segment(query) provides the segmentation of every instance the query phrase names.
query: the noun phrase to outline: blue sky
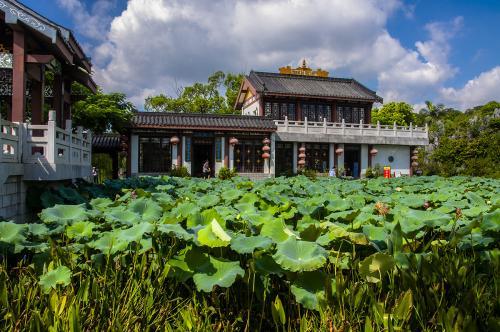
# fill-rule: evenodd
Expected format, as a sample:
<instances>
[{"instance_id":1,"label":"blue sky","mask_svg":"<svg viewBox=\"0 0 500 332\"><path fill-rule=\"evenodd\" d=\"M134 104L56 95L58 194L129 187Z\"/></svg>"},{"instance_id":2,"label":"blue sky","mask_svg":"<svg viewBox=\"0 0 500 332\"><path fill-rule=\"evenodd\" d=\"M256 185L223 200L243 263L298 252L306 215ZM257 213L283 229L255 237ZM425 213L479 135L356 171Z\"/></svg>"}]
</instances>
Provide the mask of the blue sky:
<instances>
[{"instance_id":1,"label":"blue sky","mask_svg":"<svg viewBox=\"0 0 500 332\"><path fill-rule=\"evenodd\" d=\"M312 66L329 70L332 76L353 77L377 91L386 100L405 100L419 108L426 99L463 109L495 99L500 101L500 1L431 0L411 1L387 0L268 0L264 1L216 0L93 0L24 0L23 3L45 16L73 30L93 60L96 81L107 91L124 91L140 108L147 95L162 93L174 95L179 88L195 81L204 80L214 70L246 72L252 69L274 71L287 64L296 65L304 56Z\"/></svg>"}]
</instances>

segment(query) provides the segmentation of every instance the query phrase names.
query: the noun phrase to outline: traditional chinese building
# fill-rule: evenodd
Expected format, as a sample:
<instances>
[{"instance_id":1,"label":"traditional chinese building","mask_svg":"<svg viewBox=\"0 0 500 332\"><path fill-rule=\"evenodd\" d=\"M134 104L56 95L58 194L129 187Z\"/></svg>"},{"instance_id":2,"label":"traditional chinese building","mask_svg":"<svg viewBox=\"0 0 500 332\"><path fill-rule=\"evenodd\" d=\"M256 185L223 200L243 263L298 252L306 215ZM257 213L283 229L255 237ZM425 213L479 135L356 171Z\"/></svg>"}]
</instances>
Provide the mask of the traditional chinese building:
<instances>
[{"instance_id":1,"label":"traditional chinese building","mask_svg":"<svg viewBox=\"0 0 500 332\"><path fill-rule=\"evenodd\" d=\"M31 10L17 1L9 0L0 0L0 145L1 149L0 162L0 217L7 218L20 217L24 212L26 188L35 182L43 181L48 184L89 177L91 169L91 134L82 128L72 128L71 115L71 102L74 97L71 90L72 82L78 82L92 91L96 91L96 86L91 77L91 63L70 31Z\"/></svg>"},{"instance_id":2,"label":"traditional chinese building","mask_svg":"<svg viewBox=\"0 0 500 332\"><path fill-rule=\"evenodd\" d=\"M242 83L235 107L243 114L234 116L218 115L138 112L134 118L130 129L129 160L129 175L160 174L168 172L174 167L185 166L192 175L200 176L204 161L208 160L215 175L222 166L236 169L240 174L254 178L297 173L301 169L312 169L325 174L332 168L353 177L362 177L369 166L390 166L394 175L412 175L412 151L415 147L428 144L427 128L406 127L391 125L371 124L371 111L374 104L384 101L376 93L353 79L328 77L328 71L310 69L305 62L299 68L281 67L279 73L251 72Z\"/></svg>"}]
</instances>

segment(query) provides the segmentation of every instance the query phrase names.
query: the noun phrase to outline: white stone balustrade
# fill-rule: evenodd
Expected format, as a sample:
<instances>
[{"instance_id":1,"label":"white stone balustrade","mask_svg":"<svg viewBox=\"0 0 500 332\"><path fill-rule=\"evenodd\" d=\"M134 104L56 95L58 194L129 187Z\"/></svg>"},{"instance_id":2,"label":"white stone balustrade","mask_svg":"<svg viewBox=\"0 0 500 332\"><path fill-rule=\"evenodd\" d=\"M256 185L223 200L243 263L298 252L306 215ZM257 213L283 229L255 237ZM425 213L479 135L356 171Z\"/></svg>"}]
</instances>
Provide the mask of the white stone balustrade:
<instances>
[{"instance_id":1,"label":"white stone balustrade","mask_svg":"<svg viewBox=\"0 0 500 332\"><path fill-rule=\"evenodd\" d=\"M20 137L20 128L18 124L14 123L1 119L0 120L0 146L2 150L2 154L0 156L0 163L18 163L21 161L22 141Z\"/></svg>"}]
</instances>

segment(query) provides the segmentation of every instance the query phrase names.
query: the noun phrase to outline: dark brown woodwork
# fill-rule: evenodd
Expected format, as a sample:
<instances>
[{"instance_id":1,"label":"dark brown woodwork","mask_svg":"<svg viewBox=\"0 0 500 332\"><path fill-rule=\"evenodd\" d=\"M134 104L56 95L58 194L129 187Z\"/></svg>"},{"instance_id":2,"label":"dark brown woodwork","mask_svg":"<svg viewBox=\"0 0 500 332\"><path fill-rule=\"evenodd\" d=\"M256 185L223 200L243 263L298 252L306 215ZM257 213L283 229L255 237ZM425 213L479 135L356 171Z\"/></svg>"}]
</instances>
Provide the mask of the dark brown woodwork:
<instances>
[{"instance_id":1,"label":"dark brown woodwork","mask_svg":"<svg viewBox=\"0 0 500 332\"><path fill-rule=\"evenodd\" d=\"M130 132L128 134L128 141L129 143L127 148L126 165L126 173L127 177L131 177L132 176L131 171L131 161L132 143L132 136Z\"/></svg>"},{"instance_id":2,"label":"dark brown woodwork","mask_svg":"<svg viewBox=\"0 0 500 332\"><path fill-rule=\"evenodd\" d=\"M224 141L224 167L228 168L229 166L229 137L226 137Z\"/></svg>"},{"instance_id":3,"label":"dark brown woodwork","mask_svg":"<svg viewBox=\"0 0 500 332\"><path fill-rule=\"evenodd\" d=\"M61 126L62 121L63 117L62 112L63 114L63 81L61 75L54 75L53 84L53 97L52 106L55 111L56 111L56 122L58 126Z\"/></svg>"},{"instance_id":4,"label":"dark brown woodwork","mask_svg":"<svg viewBox=\"0 0 500 332\"><path fill-rule=\"evenodd\" d=\"M53 59L54 61L54 57L53 55L39 54L27 54L26 57L26 63L46 64L50 63Z\"/></svg>"},{"instance_id":5,"label":"dark brown woodwork","mask_svg":"<svg viewBox=\"0 0 500 332\"><path fill-rule=\"evenodd\" d=\"M32 116L31 120L32 124L43 124L44 119L43 118L44 94L43 96L44 90L44 80L42 76L42 80L38 81L32 81L31 105L31 110Z\"/></svg>"},{"instance_id":6,"label":"dark brown woodwork","mask_svg":"<svg viewBox=\"0 0 500 332\"><path fill-rule=\"evenodd\" d=\"M178 144L177 151L176 165L177 167L181 167L182 165L182 150L183 146L182 143L182 139L180 139Z\"/></svg>"},{"instance_id":7,"label":"dark brown woodwork","mask_svg":"<svg viewBox=\"0 0 500 332\"><path fill-rule=\"evenodd\" d=\"M332 101L331 118L331 122L336 122L337 114L337 108L336 110L337 105L336 101Z\"/></svg>"},{"instance_id":8,"label":"dark brown woodwork","mask_svg":"<svg viewBox=\"0 0 500 332\"><path fill-rule=\"evenodd\" d=\"M73 56L71 52L61 38L57 38L56 43L56 45L61 54L65 61L66 62L70 64L73 64Z\"/></svg>"},{"instance_id":9,"label":"dark brown woodwork","mask_svg":"<svg viewBox=\"0 0 500 332\"><path fill-rule=\"evenodd\" d=\"M337 148L338 148L338 144L334 144L333 148L334 160L334 166L336 170L336 176L339 176L339 170L340 168L338 164L338 156L336 152Z\"/></svg>"},{"instance_id":10,"label":"dark brown woodwork","mask_svg":"<svg viewBox=\"0 0 500 332\"><path fill-rule=\"evenodd\" d=\"M118 152L114 152L110 154L110 156L112 160L112 179L118 179L119 171L119 165L118 160L119 160L118 156Z\"/></svg>"},{"instance_id":11,"label":"dark brown woodwork","mask_svg":"<svg viewBox=\"0 0 500 332\"><path fill-rule=\"evenodd\" d=\"M296 117L295 121L300 121L301 118L302 120L302 113L301 104L297 99L296 104Z\"/></svg>"},{"instance_id":12,"label":"dark brown woodwork","mask_svg":"<svg viewBox=\"0 0 500 332\"><path fill-rule=\"evenodd\" d=\"M12 95L12 110L10 120L14 122L24 122L25 118L26 87L25 72L25 38L24 31L18 30L13 30L13 60Z\"/></svg>"}]
</instances>

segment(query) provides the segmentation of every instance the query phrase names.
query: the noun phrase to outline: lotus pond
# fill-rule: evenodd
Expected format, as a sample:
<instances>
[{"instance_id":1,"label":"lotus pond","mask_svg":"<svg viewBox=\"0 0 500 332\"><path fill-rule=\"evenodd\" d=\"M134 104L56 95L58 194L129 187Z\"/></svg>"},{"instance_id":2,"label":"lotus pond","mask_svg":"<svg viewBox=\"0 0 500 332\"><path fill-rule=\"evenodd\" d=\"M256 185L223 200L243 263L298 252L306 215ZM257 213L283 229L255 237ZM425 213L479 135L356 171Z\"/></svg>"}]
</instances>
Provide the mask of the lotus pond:
<instances>
[{"instance_id":1,"label":"lotus pond","mask_svg":"<svg viewBox=\"0 0 500 332\"><path fill-rule=\"evenodd\" d=\"M88 187L81 190L66 189L62 199L53 199L54 203L76 202L81 204L57 204L40 212L38 223L26 224L0 221L0 328L7 330L185 330L201 331L260 330L343 331L444 330L500 330L499 274L500 260L500 180L464 177L447 178L421 177L348 181L325 178L313 180L300 176L254 182L239 178L224 181L159 177L149 177L110 181L103 186Z\"/></svg>"}]
</instances>

